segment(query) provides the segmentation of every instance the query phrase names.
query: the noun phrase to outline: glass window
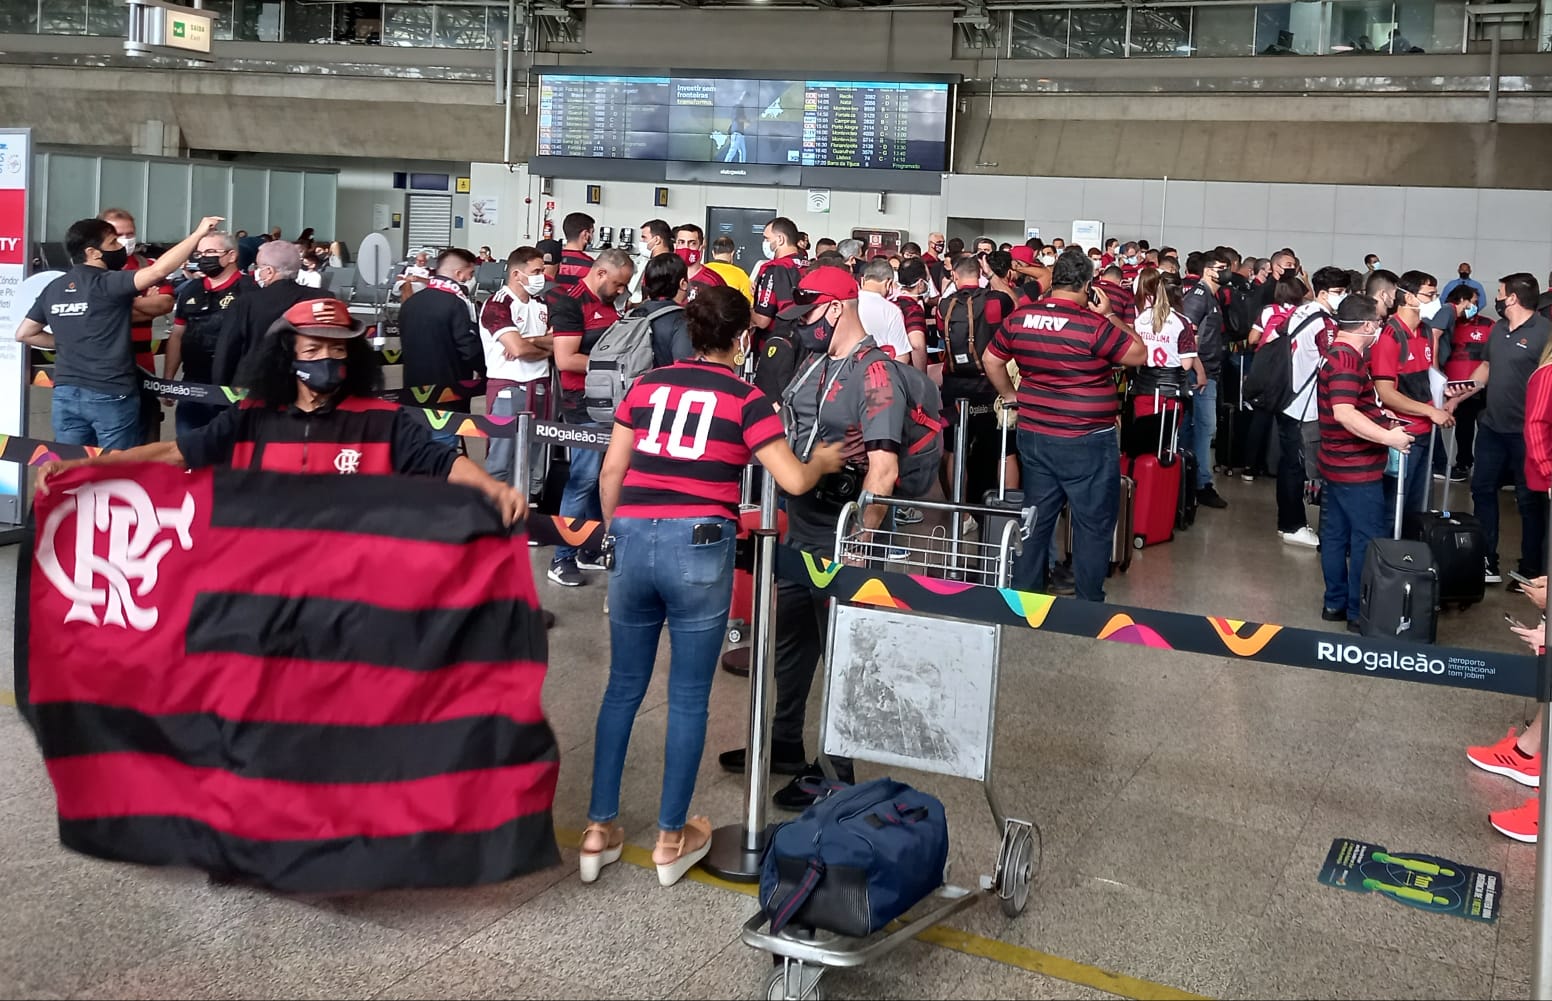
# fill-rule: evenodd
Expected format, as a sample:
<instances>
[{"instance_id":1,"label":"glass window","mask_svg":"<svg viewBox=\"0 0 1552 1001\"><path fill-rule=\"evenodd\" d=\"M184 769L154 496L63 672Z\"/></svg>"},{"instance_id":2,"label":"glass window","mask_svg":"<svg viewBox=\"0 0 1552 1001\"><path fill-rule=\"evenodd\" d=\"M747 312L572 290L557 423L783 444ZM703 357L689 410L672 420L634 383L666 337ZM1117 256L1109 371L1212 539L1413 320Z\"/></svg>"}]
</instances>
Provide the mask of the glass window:
<instances>
[{"instance_id":1,"label":"glass window","mask_svg":"<svg viewBox=\"0 0 1552 1001\"><path fill-rule=\"evenodd\" d=\"M283 16L283 41L297 43L330 42L334 40L334 4L304 3L294 0L287 0L284 5Z\"/></svg>"},{"instance_id":2,"label":"glass window","mask_svg":"<svg viewBox=\"0 0 1552 1001\"><path fill-rule=\"evenodd\" d=\"M1388 0L1341 0L1330 5L1331 14L1329 52L1336 54L1359 52L1387 51L1392 34L1396 27L1393 4Z\"/></svg>"},{"instance_id":3,"label":"glass window","mask_svg":"<svg viewBox=\"0 0 1552 1001\"><path fill-rule=\"evenodd\" d=\"M1430 52L1462 52L1465 21L1464 0L1396 0L1396 18L1399 22L1400 42L1395 49L1397 53L1420 49Z\"/></svg>"},{"instance_id":4,"label":"glass window","mask_svg":"<svg viewBox=\"0 0 1552 1001\"><path fill-rule=\"evenodd\" d=\"M1293 53L1311 55L1320 53L1322 25L1325 15L1324 4L1315 0L1286 4L1269 4L1258 6L1256 49L1257 54L1284 54Z\"/></svg>"},{"instance_id":5,"label":"glass window","mask_svg":"<svg viewBox=\"0 0 1552 1001\"><path fill-rule=\"evenodd\" d=\"M505 6L487 8L487 29L492 40L499 36L504 38L509 36L508 25L508 12ZM525 24L523 20L523 8L519 5L518 10L519 19L515 27L510 34L516 48L521 49L525 43Z\"/></svg>"},{"instance_id":6,"label":"glass window","mask_svg":"<svg viewBox=\"0 0 1552 1001\"><path fill-rule=\"evenodd\" d=\"M1130 37L1130 56L1184 56L1190 54L1193 7L1143 7L1133 7Z\"/></svg>"},{"instance_id":7,"label":"glass window","mask_svg":"<svg viewBox=\"0 0 1552 1001\"><path fill-rule=\"evenodd\" d=\"M401 46L429 46L433 44L433 8L421 5L399 4L386 4L383 9L382 44Z\"/></svg>"},{"instance_id":8,"label":"glass window","mask_svg":"<svg viewBox=\"0 0 1552 1001\"><path fill-rule=\"evenodd\" d=\"M127 31L127 5L119 0L89 0L87 27L87 33L96 36L124 36Z\"/></svg>"},{"instance_id":9,"label":"glass window","mask_svg":"<svg viewBox=\"0 0 1552 1001\"><path fill-rule=\"evenodd\" d=\"M11 33L32 33L37 30L38 0L0 0L0 32Z\"/></svg>"},{"instance_id":10,"label":"glass window","mask_svg":"<svg viewBox=\"0 0 1552 1001\"><path fill-rule=\"evenodd\" d=\"M46 0L41 6L41 16L39 31L44 34L84 34L87 26L86 9L86 0Z\"/></svg>"},{"instance_id":11,"label":"glass window","mask_svg":"<svg viewBox=\"0 0 1552 1001\"><path fill-rule=\"evenodd\" d=\"M1197 7L1193 25L1192 56L1246 56L1260 50L1253 45L1256 28L1256 8L1248 6L1212 6Z\"/></svg>"},{"instance_id":12,"label":"glass window","mask_svg":"<svg viewBox=\"0 0 1552 1001\"><path fill-rule=\"evenodd\" d=\"M1120 58L1125 57L1126 22L1127 13L1124 8L1076 8L1071 11L1071 27L1069 41L1069 57Z\"/></svg>"},{"instance_id":13,"label":"glass window","mask_svg":"<svg viewBox=\"0 0 1552 1001\"><path fill-rule=\"evenodd\" d=\"M1072 11L1065 9L1014 10L1011 22L1011 58L1040 59L1066 58Z\"/></svg>"},{"instance_id":14,"label":"glass window","mask_svg":"<svg viewBox=\"0 0 1552 1001\"><path fill-rule=\"evenodd\" d=\"M483 6L447 6L435 6L435 45L444 47L465 48L494 48L493 42L486 26L487 8Z\"/></svg>"},{"instance_id":15,"label":"glass window","mask_svg":"<svg viewBox=\"0 0 1552 1001\"><path fill-rule=\"evenodd\" d=\"M240 41L279 41L281 37L282 3L276 0L235 0L231 38Z\"/></svg>"}]
</instances>

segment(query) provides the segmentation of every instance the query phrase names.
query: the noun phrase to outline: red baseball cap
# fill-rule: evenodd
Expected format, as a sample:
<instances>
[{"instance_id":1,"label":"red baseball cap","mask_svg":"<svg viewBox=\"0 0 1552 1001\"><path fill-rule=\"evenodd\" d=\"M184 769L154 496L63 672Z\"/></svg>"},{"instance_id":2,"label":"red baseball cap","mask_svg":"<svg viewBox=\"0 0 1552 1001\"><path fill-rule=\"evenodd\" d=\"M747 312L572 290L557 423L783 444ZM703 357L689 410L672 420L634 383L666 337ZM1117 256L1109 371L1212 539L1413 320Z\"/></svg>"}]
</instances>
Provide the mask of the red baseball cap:
<instances>
[{"instance_id":1,"label":"red baseball cap","mask_svg":"<svg viewBox=\"0 0 1552 1001\"><path fill-rule=\"evenodd\" d=\"M331 339L350 339L361 336L366 328L364 322L352 316L346 304L334 298L320 298L300 302L288 309L272 329L284 330L289 327L291 332L308 336Z\"/></svg>"},{"instance_id":2,"label":"red baseball cap","mask_svg":"<svg viewBox=\"0 0 1552 1001\"><path fill-rule=\"evenodd\" d=\"M832 302L856 300L859 296L859 286L849 271L844 268L831 265L821 265L806 273L794 291L793 304L778 312L778 317L785 320L799 319L805 316L817 306Z\"/></svg>"},{"instance_id":3,"label":"red baseball cap","mask_svg":"<svg viewBox=\"0 0 1552 1001\"><path fill-rule=\"evenodd\" d=\"M1035 261L1035 250L1025 245L1019 245L1013 247L1010 252L1013 262L1017 264L1029 265L1033 265Z\"/></svg>"}]
</instances>

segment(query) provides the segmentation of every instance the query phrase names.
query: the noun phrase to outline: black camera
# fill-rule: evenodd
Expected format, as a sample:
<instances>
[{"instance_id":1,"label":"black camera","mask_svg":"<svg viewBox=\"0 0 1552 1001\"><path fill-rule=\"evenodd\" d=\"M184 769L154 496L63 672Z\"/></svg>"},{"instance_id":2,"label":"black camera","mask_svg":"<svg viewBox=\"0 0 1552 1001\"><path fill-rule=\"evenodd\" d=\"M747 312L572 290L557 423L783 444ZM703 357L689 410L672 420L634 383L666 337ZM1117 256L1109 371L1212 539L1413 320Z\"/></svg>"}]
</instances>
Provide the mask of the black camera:
<instances>
[{"instance_id":1,"label":"black camera","mask_svg":"<svg viewBox=\"0 0 1552 1001\"><path fill-rule=\"evenodd\" d=\"M841 470L823 476L815 489L815 499L838 508L857 500L863 490L864 470L857 464L848 462Z\"/></svg>"}]
</instances>

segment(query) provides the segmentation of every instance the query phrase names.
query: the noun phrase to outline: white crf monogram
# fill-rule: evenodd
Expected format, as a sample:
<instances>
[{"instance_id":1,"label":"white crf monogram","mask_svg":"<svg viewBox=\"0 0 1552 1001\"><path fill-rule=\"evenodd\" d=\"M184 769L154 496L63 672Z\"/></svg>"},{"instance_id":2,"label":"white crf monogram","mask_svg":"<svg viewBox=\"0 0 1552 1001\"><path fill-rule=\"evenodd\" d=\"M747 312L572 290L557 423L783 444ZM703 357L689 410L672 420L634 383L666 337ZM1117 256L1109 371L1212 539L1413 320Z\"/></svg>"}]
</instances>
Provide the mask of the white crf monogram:
<instances>
[{"instance_id":1,"label":"white crf monogram","mask_svg":"<svg viewBox=\"0 0 1552 1001\"><path fill-rule=\"evenodd\" d=\"M337 472L343 475L357 474L362 454L356 449L343 448L336 456L334 463Z\"/></svg>"},{"instance_id":2,"label":"white crf monogram","mask_svg":"<svg viewBox=\"0 0 1552 1001\"><path fill-rule=\"evenodd\" d=\"M91 483L69 491L70 496L51 512L42 530L37 559L45 576L73 604L64 619L150 631L158 622L159 610L138 604L157 584L160 563L174 545L172 539L157 539L165 530L172 529L182 550L192 549L191 529L195 508L192 496L186 492L179 508L157 508L145 489L132 480L115 479ZM73 576L63 568L56 537L71 514L75 516ZM107 555L97 553L99 532L107 533ZM98 577L103 578L105 587L94 586ZM100 621L96 609L103 608Z\"/></svg>"}]
</instances>

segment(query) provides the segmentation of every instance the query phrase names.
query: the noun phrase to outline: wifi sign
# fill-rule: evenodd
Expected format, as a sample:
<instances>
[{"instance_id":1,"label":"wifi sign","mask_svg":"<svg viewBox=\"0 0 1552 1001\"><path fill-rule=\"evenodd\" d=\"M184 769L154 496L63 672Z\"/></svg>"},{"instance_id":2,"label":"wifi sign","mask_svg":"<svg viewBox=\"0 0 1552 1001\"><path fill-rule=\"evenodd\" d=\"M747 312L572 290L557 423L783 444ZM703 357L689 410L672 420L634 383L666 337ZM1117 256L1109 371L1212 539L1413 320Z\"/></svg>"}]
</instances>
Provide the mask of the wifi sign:
<instances>
[{"instance_id":1,"label":"wifi sign","mask_svg":"<svg viewBox=\"0 0 1552 1001\"><path fill-rule=\"evenodd\" d=\"M831 191L827 189L809 189L807 195L807 207L809 212L815 214L829 214L831 207Z\"/></svg>"}]
</instances>

